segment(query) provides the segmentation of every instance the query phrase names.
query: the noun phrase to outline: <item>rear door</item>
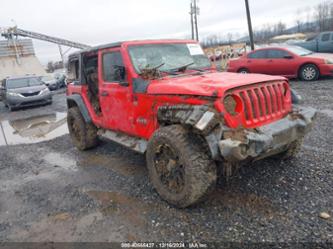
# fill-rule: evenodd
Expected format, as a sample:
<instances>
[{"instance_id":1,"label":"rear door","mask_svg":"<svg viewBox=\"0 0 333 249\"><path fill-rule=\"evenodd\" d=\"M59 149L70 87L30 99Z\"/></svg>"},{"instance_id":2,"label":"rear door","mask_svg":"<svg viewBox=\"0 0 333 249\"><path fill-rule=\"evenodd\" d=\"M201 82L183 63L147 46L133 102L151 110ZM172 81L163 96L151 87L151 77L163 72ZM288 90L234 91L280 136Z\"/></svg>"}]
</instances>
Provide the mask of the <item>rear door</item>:
<instances>
[{"instance_id":1,"label":"rear door","mask_svg":"<svg viewBox=\"0 0 333 249\"><path fill-rule=\"evenodd\" d=\"M268 59L267 62L267 66L269 69L270 74L275 75L289 76L293 75L296 70L297 65L296 63L296 59L288 52L282 49L270 49L268 50L267 51L267 55Z\"/></svg>"},{"instance_id":2,"label":"rear door","mask_svg":"<svg viewBox=\"0 0 333 249\"><path fill-rule=\"evenodd\" d=\"M250 73L256 73L265 74L269 74L269 71L267 67L267 50L257 50L259 51L255 51L248 54L246 63L246 67L249 69Z\"/></svg>"},{"instance_id":3,"label":"rear door","mask_svg":"<svg viewBox=\"0 0 333 249\"><path fill-rule=\"evenodd\" d=\"M99 94L101 109L103 117L103 127L109 129L124 132L132 135L133 131L132 125L133 123L132 94L124 64L120 48L112 48L100 51L99 52L99 77L100 81L99 86Z\"/></svg>"}]
</instances>

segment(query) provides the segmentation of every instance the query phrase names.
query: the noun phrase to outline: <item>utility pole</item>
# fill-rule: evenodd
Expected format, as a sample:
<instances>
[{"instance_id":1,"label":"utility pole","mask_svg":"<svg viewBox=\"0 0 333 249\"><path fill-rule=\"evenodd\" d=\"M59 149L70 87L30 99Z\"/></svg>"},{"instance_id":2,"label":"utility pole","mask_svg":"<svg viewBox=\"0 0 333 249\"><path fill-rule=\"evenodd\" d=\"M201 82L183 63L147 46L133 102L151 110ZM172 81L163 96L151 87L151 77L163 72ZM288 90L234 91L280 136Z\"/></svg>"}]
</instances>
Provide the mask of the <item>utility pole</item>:
<instances>
[{"instance_id":1,"label":"utility pole","mask_svg":"<svg viewBox=\"0 0 333 249\"><path fill-rule=\"evenodd\" d=\"M194 16L194 23L196 36L196 40L199 41L198 26L197 17L198 13L197 0L193 0Z\"/></svg>"},{"instance_id":2,"label":"utility pole","mask_svg":"<svg viewBox=\"0 0 333 249\"><path fill-rule=\"evenodd\" d=\"M191 37L193 41L194 39L194 29L193 16L194 12L193 14L193 5L191 1L190 6L190 11L189 15L190 13L191 23Z\"/></svg>"},{"instance_id":3,"label":"utility pole","mask_svg":"<svg viewBox=\"0 0 333 249\"><path fill-rule=\"evenodd\" d=\"M250 0L245 0L245 2L247 17L248 27L250 40L251 50L254 50L254 43L253 32L252 28L251 15L249 6L249 2L248 1Z\"/></svg>"}]
</instances>

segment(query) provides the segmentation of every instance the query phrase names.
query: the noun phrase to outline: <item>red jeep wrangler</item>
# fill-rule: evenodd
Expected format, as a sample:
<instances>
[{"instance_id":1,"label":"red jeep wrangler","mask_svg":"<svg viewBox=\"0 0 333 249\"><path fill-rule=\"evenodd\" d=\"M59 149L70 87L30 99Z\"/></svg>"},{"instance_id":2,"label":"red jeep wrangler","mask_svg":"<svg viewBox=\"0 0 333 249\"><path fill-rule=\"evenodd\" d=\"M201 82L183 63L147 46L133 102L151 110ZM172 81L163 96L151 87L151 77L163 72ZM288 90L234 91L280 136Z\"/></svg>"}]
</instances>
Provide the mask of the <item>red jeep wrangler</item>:
<instances>
[{"instance_id":1,"label":"red jeep wrangler","mask_svg":"<svg viewBox=\"0 0 333 249\"><path fill-rule=\"evenodd\" d=\"M199 44L190 40L158 40L154 41L135 41L110 44L77 52L69 57L68 71L70 83L67 90L68 126L72 140L78 149L84 150L97 146L99 138L103 137L115 141L136 151L146 154L147 165L151 181L161 197L177 207L186 207L198 202L214 189L217 177L217 168L223 169L226 175L230 174L240 165L270 156L274 156L282 159L293 155L298 151L303 137L309 131L316 113L314 109L291 106L298 100L298 96L294 94L285 78L272 76L251 74L247 75L218 72L214 70Z\"/></svg>"}]
</instances>

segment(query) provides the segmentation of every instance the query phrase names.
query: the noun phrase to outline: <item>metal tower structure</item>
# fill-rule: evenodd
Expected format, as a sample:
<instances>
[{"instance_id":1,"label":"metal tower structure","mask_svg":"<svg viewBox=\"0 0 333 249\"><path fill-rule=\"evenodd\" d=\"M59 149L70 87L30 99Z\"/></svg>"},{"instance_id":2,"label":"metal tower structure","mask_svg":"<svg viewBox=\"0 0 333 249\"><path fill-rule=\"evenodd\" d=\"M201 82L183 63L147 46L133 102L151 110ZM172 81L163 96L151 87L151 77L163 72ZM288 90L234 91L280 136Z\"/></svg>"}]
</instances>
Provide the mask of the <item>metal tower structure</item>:
<instances>
[{"instance_id":1,"label":"metal tower structure","mask_svg":"<svg viewBox=\"0 0 333 249\"><path fill-rule=\"evenodd\" d=\"M16 46L15 36L17 38L18 36L27 37L34 39L50 42L58 45L59 49L59 50L63 64L64 66L64 56L69 50L69 49L74 48L83 49L90 48L91 46L76 42L71 41L64 39L51 36L35 32L25 30L17 28L17 26L13 26L15 27L5 28L0 29L0 35L12 41L12 42L15 48ZM65 46L69 47L68 51L63 52L61 46ZM19 64L19 56L17 52L17 60Z\"/></svg>"}]
</instances>

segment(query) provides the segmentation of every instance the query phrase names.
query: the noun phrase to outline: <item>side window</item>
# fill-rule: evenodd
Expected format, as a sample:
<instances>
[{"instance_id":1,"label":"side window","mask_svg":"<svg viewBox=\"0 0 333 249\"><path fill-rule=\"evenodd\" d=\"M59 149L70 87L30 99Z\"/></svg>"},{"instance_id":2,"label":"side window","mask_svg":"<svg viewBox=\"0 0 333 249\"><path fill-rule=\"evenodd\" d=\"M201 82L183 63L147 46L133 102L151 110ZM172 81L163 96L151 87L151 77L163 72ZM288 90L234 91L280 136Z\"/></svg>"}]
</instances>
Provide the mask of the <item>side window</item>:
<instances>
[{"instance_id":1,"label":"side window","mask_svg":"<svg viewBox=\"0 0 333 249\"><path fill-rule=\"evenodd\" d=\"M79 79L79 60L73 60L69 62L68 69L68 80L71 81L78 81Z\"/></svg>"},{"instance_id":2,"label":"side window","mask_svg":"<svg viewBox=\"0 0 333 249\"><path fill-rule=\"evenodd\" d=\"M330 33L325 33L327 34L323 34L322 37L321 41L325 42L329 41L330 37Z\"/></svg>"},{"instance_id":3,"label":"side window","mask_svg":"<svg viewBox=\"0 0 333 249\"><path fill-rule=\"evenodd\" d=\"M253 52L248 55L248 58L255 59L263 59L267 58L266 54L266 50L261 50Z\"/></svg>"},{"instance_id":4,"label":"side window","mask_svg":"<svg viewBox=\"0 0 333 249\"><path fill-rule=\"evenodd\" d=\"M268 50L267 53L267 57L270 58L285 58L285 56L289 56L289 53L283 50L275 49L270 49L272 50Z\"/></svg>"},{"instance_id":5,"label":"side window","mask_svg":"<svg viewBox=\"0 0 333 249\"><path fill-rule=\"evenodd\" d=\"M102 56L102 60L103 66L102 65L103 71L103 77L104 81L109 82L121 82L125 81L126 78L125 69L122 57L120 51L115 51L117 52L108 52L103 54Z\"/></svg>"}]
</instances>

